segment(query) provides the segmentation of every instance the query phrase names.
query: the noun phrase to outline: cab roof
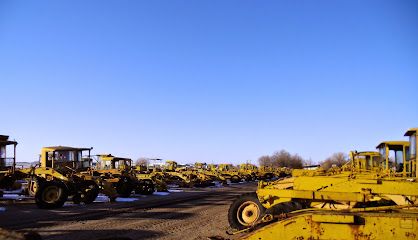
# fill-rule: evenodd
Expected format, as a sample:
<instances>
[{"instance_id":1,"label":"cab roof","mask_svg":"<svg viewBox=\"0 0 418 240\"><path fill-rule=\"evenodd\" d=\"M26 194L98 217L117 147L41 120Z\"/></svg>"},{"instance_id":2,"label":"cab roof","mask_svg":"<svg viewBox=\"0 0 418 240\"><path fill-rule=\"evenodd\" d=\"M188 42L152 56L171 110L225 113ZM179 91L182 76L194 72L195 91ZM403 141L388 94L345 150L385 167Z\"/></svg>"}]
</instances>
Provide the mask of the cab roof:
<instances>
[{"instance_id":1,"label":"cab roof","mask_svg":"<svg viewBox=\"0 0 418 240\"><path fill-rule=\"evenodd\" d=\"M92 150L93 148L94 147L86 148L69 147L67 146L51 146L49 147L43 147L42 150L45 151L75 151Z\"/></svg>"},{"instance_id":2,"label":"cab roof","mask_svg":"<svg viewBox=\"0 0 418 240\"><path fill-rule=\"evenodd\" d=\"M15 141L11 141L9 140L9 136L5 135L0 135L0 145L4 146L7 145L17 145L17 142Z\"/></svg>"},{"instance_id":3,"label":"cab roof","mask_svg":"<svg viewBox=\"0 0 418 240\"><path fill-rule=\"evenodd\" d=\"M380 155L380 153L375 151L361 151L363 152L358 152L355 154L363 156L368 155Z\"/></svg>"},{"instance_id":4,"label":"cab roof","mask_svg":"<svg viewBox=\"0 0 418 240\"><path fill-rule=\"evenodd\" d=\"M394 146L409 146L409 142L407 141L384 141L380 143L376 148L379 148L385 145Z\"/></svg>"},{"instance_id":5,"label":"cab roof","mask_svg":"<svg viewBox=\"0 0 418 240\"><path fill-rule=\"evenodd\" d=\"M4 146L7 145L17 145L17 142L15 141L0 141L0 145Z\"/></svg>"},{"instance_id":6,"label":"cab roof","mask_svg":"<svg viewBox=\"0 0 418 240\"><path fill-rule=\"evenodd\" d=\"M103 158L100 160L104 161L109 160L105 158L111 158L113 160L125 160L132 161L132 159L130 158L117 157L112 155L113 154L99 154L95 156L97 156Z\"/></svg>"},{"instance_id":7,"label":"cab roof","mask_svg":"<svg viewBox=\"0 0 418 240\"><path fill-rule=\"evenodd\" d=\"M413 134L418 132L418 128L412 128L408 129L404 136L409 136L413 135Z\"/></svg>"}]
</instances>

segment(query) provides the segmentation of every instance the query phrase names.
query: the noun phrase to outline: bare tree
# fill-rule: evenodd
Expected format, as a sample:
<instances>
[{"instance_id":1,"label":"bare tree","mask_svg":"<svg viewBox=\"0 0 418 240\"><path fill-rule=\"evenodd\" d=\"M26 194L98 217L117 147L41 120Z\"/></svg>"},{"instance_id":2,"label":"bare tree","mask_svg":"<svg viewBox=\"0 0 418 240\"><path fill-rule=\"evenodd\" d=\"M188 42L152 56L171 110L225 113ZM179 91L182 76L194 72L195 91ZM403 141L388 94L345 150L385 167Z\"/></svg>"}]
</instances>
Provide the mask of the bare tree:
<instances>
[{"instance_id":1,"label":"bare tree","mask_svg":"<svg viewBox=\"0 0 418 240\"><path fill-rule=\"evenodd\" d=\"M295 169L299 169L303 168L304 159L300 156L298 154L294 154L291 159L291 161L289 165L291 169L292 168Z\"/></svg>"},{"instance_id":2,"label":"bare tree","mask_svg":"<svg viewBox=\"0 0 418 240\"><path fill-rule=\"evenodd\" d=\"M272 161L270 157L271 156L265 155L263 156L261 156L258 160L260 166L272 166Z\"/></svg>"},{"instance_id":3,"label":"bare tree","mask_svg":"<svg viewBox=\"0 0 418 240\"><path fill-rule=\"evenodd\" d=\"M138 166L147 166L149 163L149 159L142 157L138 158L135 162L135 165Z\"/></svg>"},{"instance_id":4,"label":"bare tree","mask_svg":"<svg viewBox=\"0 0 418 240\"><path fill-rule=\"evenodd\" d=\"M325 169L326 170L330 169L333 165L340 167L345 164L348 160L348 159L347 155L341 152L339 152L332 154L332 155L320 163L321 167Z\"/></svg>"},{"instance_id":5,"label":"bare tree","mask_svg":"<svg viewBox=\"0 0 418 240\"><path fill-rule=\"evenodd\" d=\"M290 153L285 150L281 150L281 151L276 152L271 156L273 164L276 167L288 167L290 164L292 160L292 157Z\"/></svg>"},{"instance_id":6,"label":"bare tree","mask_svg":"<svg viewBox=\"0 0 418 240\"><path fill-rule=\"evenodd\" d=\"M312 166L314 163L312 159L310 157L309 159L305 159L303 165L306 166Z\"/></svg>"}]
</instances>

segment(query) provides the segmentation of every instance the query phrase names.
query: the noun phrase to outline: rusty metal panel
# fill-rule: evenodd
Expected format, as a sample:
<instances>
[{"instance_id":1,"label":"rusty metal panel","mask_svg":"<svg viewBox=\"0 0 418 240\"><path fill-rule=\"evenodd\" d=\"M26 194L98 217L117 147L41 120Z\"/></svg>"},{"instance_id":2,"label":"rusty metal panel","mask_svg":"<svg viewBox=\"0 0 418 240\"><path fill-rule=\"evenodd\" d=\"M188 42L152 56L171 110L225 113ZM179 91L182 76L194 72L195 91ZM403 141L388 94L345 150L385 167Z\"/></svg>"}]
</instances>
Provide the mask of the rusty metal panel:
<instances>
[{"instance_id":1,"label":"rusty metal panel","mask_svg":"<svg viewBox=\"0 0 418 240\"><path fill-rule=\"evenodd\" d=\"M316 222L331 223L340 223L344 224L355 223L355 220L353 215L331 215L325 214L327 215L318 214L312 216L312 221Z\"/></svg>"}]
</instances>

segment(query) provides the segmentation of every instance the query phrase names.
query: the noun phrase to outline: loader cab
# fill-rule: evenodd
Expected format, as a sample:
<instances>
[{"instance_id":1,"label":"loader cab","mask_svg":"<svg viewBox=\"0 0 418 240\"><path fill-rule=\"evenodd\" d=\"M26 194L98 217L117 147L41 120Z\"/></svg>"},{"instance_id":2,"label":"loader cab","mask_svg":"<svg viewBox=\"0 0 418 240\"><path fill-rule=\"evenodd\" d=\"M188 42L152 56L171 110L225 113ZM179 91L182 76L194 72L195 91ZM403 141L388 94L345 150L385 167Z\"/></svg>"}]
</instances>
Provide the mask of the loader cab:
<instances>
[{"instance_id":1,"label":"loader cab","mask_svg":"<svg viewBox=\"0 0 418 240\"><path fill-rule=\"evenodd\" d=\"M197 162L194 164L194 168L197 169L202 170L206 170L208 167L206 163Z\"/></svg>"},{"instance_id":2,"label":"loader cab","mask_svg":"<svg viewBox=\"0 0 418 240\"><path fill-rule=\"evenodd\" d=\"M236 170L234 166L231 164L220 164L218 167L219 170L222 171L234 171Z\"/></svg>"},{"instance_id":3,"label":"loader cab","mask_svg":"<svg viewBox=\"0 0 418 240\"><path fill-rule=\"evenodd\" d=\"M168 171L176 171L176 170L178 166L177 162L168 160L167 162L166 160L166 165L165 169Z\"/></svg>"},{"instance_id":4,"label":"loader cab","mask_svg":"<svg viewBox=\"0 0 418 240\"><path fill-rule=\"evenodd\" d=\"M116 157L110 154L100 154L102 155L97 155L98 161L98 167L97 165L98 170L111 170L115 169L120 170L126 170L131 168L132 164L132 160L129 158Z\"/></svg>"},{"instance_id":5,"label":"loader cab","mask_svg":"<svg viewBox=\"0 0 418 240\"><path fill-rule=\"evenodd\" d=\"M90 155L92 148L79 148L60 146L54 147L46 147L42 148L41 153L41 162L40 160L41 167L48 168L58 169L66 171L70 169L75 170L85 170L91 167L92 163L92 160Z\"/></svg>"},{"instance_id":6,"label":"loader cab","mask_svg":"<svg viewBox=\"0 0 418 240\"><path fill-rule=\"evenodd\" d=\"M404 135L409 137L409 147L410 145L409 152L409 163L411 171L411 177L417 177L418 179L418 172L417 155L418 143L417 139L418 133L418 128L410 128Z\"/></svg>"},{"instance_id":7,"label":"loader cab","mask_svg":"<svg viewBox=\"0 0 418 240\"><path fill-rule=\"evenodd\" d=\"M370 171L379 168L381 164L382 160L381 155L379 152L373 151L365 151L361 152L354 151L350 152L351 163L353 168L360 171Z\"/></svg>"},{"instance_id":8,"label":"loader cab","mask_svg":"<svg viewBox=\"0 0 418 240\"><path fill-rule=\"evenodd\" d=\"M219 167L215 164L208 164L207 167L208 170L211 171L216 172L218 168Z\"/></svg>"},{"instance_id":9,"label":"loader cab","mask_svg":"<svg viewBox=\"0 0 418 240\"><path fill-rule=\"evenodd\" d=\"M16 162L16 148L17 142L15 141L11 141L9 140L9 136L1 135L0 136L0 171L13 171L15 170ZM8 153L11 152L10 154Z\"/></svg>"},{"instance_id":10,"label":"loader cab","mask_svg":"<svg viewBox=\"0 0 418 240\"><path fill-rule=\"evenodd\" d=\"M257 170L257 166L256 166L252 164L247 163L245 164L240 164L240 170L255 171Z\"/></svg>"},{"instance_id":11,"label":"loader cab","mask_svg":"<svg viewBox=\"0 0 418 240\"><path fill-rule=\"evenodd\" d=\"M261 172L273 172L273 170L274 170L272 166L260 166L260 168L259 168Z\"/></svg>"},{"instance_id":12,"label":"loader cab","mask_svg":"<svg viewBox=\"0 0 418 240\"><path fill-rule=\"evenodd\" d=\"M381 143L376 147L382 157L381 167L388 172L390 170L396 173L394 174L406 177L411 175L411 169L409 157L409 141L386 141Z\"/></svg>"}]
</instances>

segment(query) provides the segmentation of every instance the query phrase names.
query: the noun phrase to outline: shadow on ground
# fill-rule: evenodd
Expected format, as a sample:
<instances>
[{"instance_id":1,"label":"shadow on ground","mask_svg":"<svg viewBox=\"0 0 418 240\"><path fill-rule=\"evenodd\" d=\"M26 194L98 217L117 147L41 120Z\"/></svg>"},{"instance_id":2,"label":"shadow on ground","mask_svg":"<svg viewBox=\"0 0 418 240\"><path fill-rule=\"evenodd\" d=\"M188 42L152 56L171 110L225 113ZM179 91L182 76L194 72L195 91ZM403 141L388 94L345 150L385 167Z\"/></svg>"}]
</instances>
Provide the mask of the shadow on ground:
<instances>
[{"instance_id":1,"label":"shadow on ground","mask_svg":"<svg viewBox=\"0 0 418 240\"><path fill-rule=\"evenodd\" d=\"M149 239L153 239L164 236L165 234L161 232L156 231L144 230L73 230L59 229L61 230L47 231L42 230L37 232L42 236L43 239L69 239L92 240L124 240Z\"/></svg>"}]
</instances>

